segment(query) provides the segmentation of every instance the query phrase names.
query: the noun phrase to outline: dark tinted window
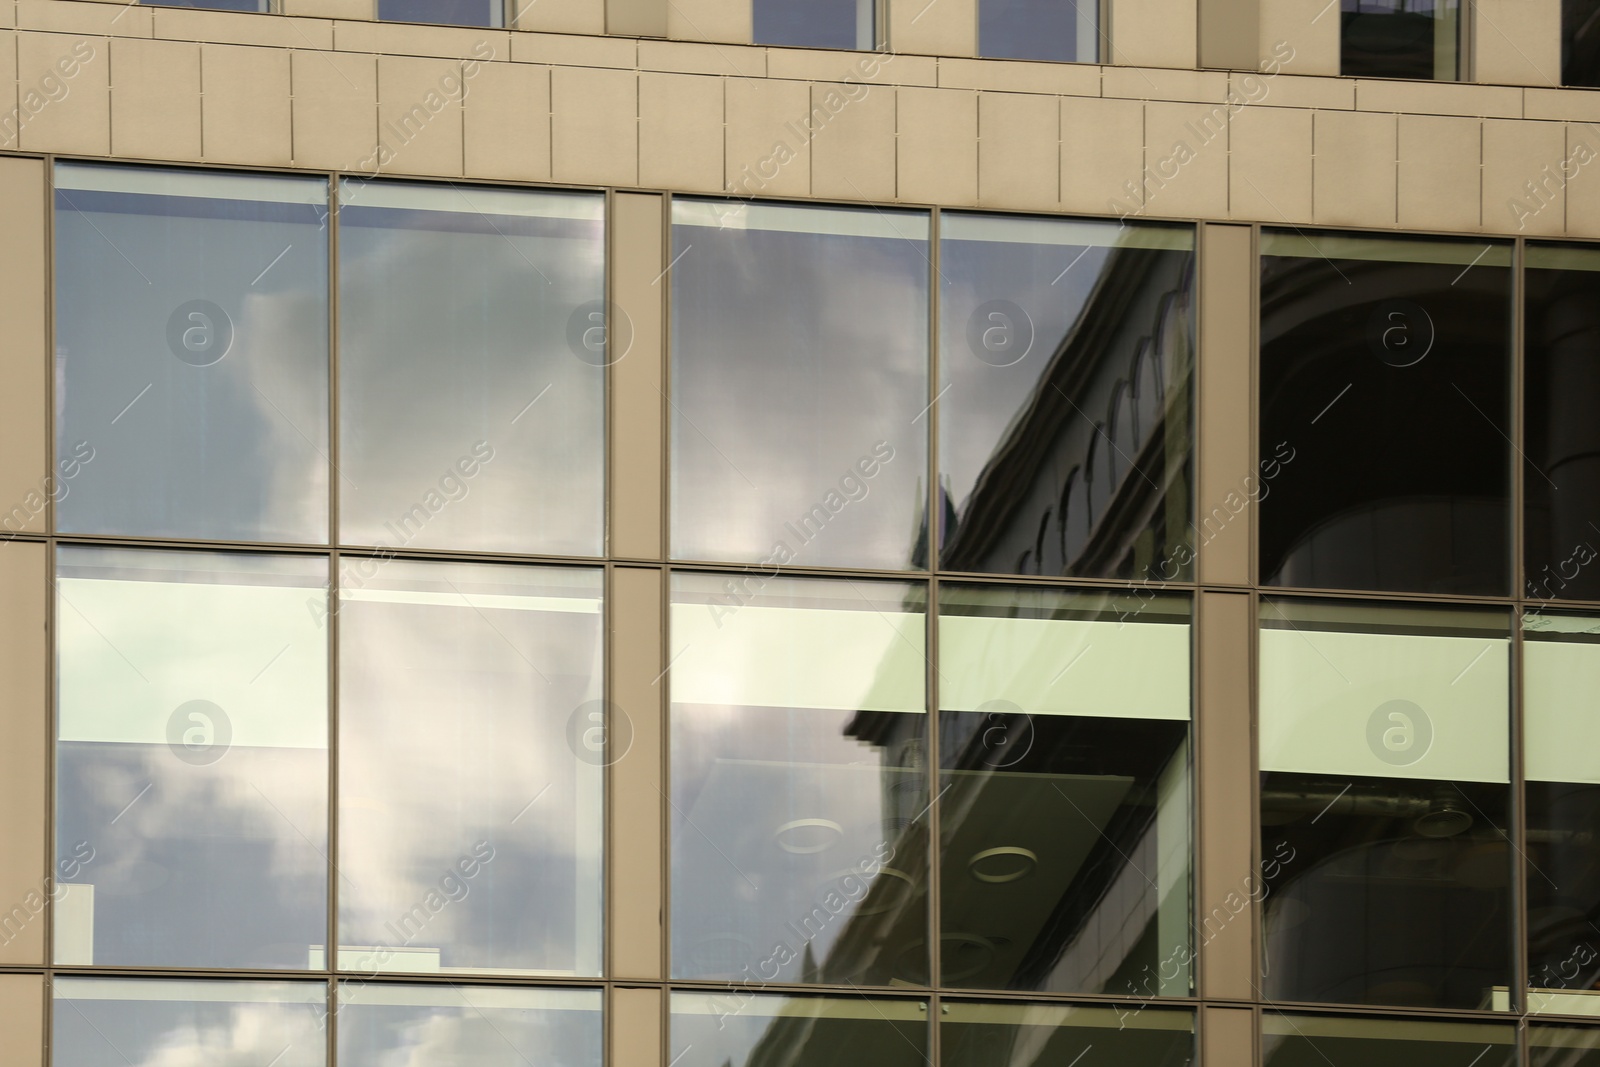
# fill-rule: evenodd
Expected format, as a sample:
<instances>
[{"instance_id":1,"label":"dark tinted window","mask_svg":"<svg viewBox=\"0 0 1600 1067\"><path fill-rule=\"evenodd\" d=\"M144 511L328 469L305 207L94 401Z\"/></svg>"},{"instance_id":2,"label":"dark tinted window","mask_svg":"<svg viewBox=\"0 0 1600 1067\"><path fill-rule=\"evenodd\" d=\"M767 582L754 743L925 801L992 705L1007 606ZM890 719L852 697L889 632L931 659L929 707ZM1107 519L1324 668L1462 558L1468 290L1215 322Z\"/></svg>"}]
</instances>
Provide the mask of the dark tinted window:
<instances>
[{"instance_id":1,"label":"dark tinted window","mask_svg":"<svg viewBox=\"0 0 1600 1067\"><path fill-rule=\"evenodd\" d=\"M1458 0L1342 0L1341 73L1346 76L1457 80Z\"/></svg>"},{"instance_id":2,"label":"dark tinted window","mask_svg":"<svg viewBox=\"0 0 1600 1067\"><path fill-rule=\"evenodd\" d=\"M1363 1019L1269 1013L1263 1017L1263 1061L1266 1067L1321 1067L1353 1065L1377 1067L1511 1067L1517 1061L1513 1026L1475 1023L1444 1023L1391 1019Z\"/></svg>"},{"instance_id":3,"label":"dark tinted window","mask_svg":"<svg viewBox=\"0 0 1600 1067\"><path fill-rule=\"evenodd\" d=\"M1098 3L1094 0L980 0L978 14L978 54L985 57L1036 60L1094 62L1098 57Z\"/></svg>"},{"instance_id":4,"label":"dark tinted window","mask_svg":"<svg viewBox=\"0 0 1600 1067\"><path fill-rule=\"evenodd\" d=\"M1260 580L1269 585L1504 595L1509 586L1510 376L1511 282L1509 246L1489 242L1267 232L1262 237L1260 359L1260 456L1280 463L1260 504Z\"/></svg>"},{"instance_id":5,"label":"dark tinted window","mask_svg":"<svg viewBox=\"0 0 1600 1067\"><path fill-rule=\"evenodd\" d=\"M1600 87L1600 4L1593 0L1562 0L1562 83L1569 86Z\"/></svg>"},{"instance_id":6,"label":"dark tinted window","mask_svg":"<svg viewBox=\"0 0 1600 1067\"><path fill-rule=\"evenodd\" d=\"M502 0L378 0L378 19L392 21L490 27L503 25Z\"/></svg>"},{"instance_id":7,"label":"dark tinted window","mask_svg":"<svg viewBox=\"0 0 1600 1067\"><path fill-rule=\"evenodd\" d=\"M753 41L758 44L781 45L821 48L868 50L874 47L874 0L753 0Z\"/></svg>"}]
</instances>

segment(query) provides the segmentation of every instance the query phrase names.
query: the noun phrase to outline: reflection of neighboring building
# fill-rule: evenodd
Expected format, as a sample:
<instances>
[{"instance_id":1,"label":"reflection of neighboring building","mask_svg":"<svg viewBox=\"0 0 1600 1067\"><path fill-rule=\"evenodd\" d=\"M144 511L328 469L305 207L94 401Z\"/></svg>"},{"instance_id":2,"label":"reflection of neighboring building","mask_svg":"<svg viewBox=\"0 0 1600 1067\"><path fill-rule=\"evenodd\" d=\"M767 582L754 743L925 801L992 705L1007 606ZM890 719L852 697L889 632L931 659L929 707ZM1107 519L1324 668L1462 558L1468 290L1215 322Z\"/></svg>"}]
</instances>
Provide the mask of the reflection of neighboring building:
<instances>
[{"instance_id":1,"label":"reflection of neighboring building","mask_svg":"<svg viewBox=\"0 0 1600 1067\"><path fill-rule=\"evenodd\" d=\"M1087 573L1143 577L1185 538L1191 521L1187 471L1193 350L1192 253L1121 246L1113 250L1071 331L1060 341L1023 408L1018 411L943 539L944 569L1052 575Z\"/></svg>"}]
</instances>

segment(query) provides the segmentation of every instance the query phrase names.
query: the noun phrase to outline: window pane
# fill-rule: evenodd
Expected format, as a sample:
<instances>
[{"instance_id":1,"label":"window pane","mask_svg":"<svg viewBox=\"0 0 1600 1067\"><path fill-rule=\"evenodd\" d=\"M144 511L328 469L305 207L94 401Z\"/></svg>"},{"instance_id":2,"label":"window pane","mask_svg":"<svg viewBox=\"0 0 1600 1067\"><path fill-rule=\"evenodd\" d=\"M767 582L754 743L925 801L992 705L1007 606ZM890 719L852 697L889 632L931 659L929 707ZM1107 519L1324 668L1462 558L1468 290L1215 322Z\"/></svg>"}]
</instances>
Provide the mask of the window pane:
<instances>
[{"instance_id":1,"label":"window pane","mask_svg":"<svg viewBox=\"0 0 1600 1067\"><path fill-rule=\"evenodd\" d=\"M1524 473L1527 597L1545 600L1564 598L1600 599L1600 532L1600 424L1593 416L1600 394L1600 251L1580 245L1530 245L1526 252L1525 286Z\"/></svg>"},{"instance_id":2,"label":"window pane","mask_svg":"<svg viewBox=\"0 0 1600 1067\"><path fill-rule=\"evenodd\" d=\"M1190 805L1189 800L1190 634L1187 598L1138 599L1025 587L944 585L940 591L940 719L942 843L941 918L943 984L980 988L1179 995L1190 993Z\"/></svg>"},{"instance_id":3,"label":"window pane","mask_svg":"<svg viewBox=\"0 0 1600 1067\"><path fill-rule=\"evenodd\" d=\"M753 0L753 40L755 44L796 46L818 48L870 50L875 44L875 10L873 0Z\"/></svg>"},{"instance_id":4,"label":"window pane","mask_svg":"<svg viewBox=\"0 0 1600 1067\"><path fill-rule=\"evenodd\" d=\"M269 11L268 0L139 0L139 2L159 6L172 6L263 13Z\"/></svg>"},{"instance_id":5,"label":"window pane","mask_svg":"<svg viewBox=\"0 0 1600 1067\"><path fill-rule=\"evenodd\" d=\"M743 579L740 593L724 575L675 575L671 622L672 931L673 976L755 982L926 983L926 823L930 803L924 771L924 588L898 583Z\"/></svg>"},{"instance_id":6,"label":"window pane","mask_svg":"<svg viewBox=\"0 0 1600 1067\"><path fill-rule=\"evenodd\" d=\"M1524 615L1524 760L1526 783L1529 1010L1572 1015L1600 1015L1600 936L1594 923L1600 918L1600 846L1592 832L1600 818L1600 716L1596 715L1600 682L1600 617L1546 613Z\"/></svg>"},{"instance_id":7,"label":"window pane","mask_svg":"<svg viewBox=\"0 0 1600 1067\"><path fill-rule=\"evenodd\" d=\"M1504 1007L1510 977L1509 724L1509 619L1504 611L1272 599L1262 604L1260 640L1259 744L1263 865L1276 865L1282 879L1264 899L1265 995L1268 999L1461 1008Z\"/></svg>"},{"instance_id":8,"label":"window pane","mask_svg":"<svg viewBox=\"0 0 1600 1067\"><path fill-rule=\"evenodd\" d=\"M1457 0L1342 0L1341 74L1345 76L1423 79L1449 81L1460 78L1458 67L1459 9Z\"/></svg>"},{"instance_id":9,"label":"window pane","mask_svg":"<svg viewBox=\"0 0 1600 1067\"><path fill-rule=\"evenodd\" d=\"M1093 1007L1015 1003L977 1003L946 1000L941 1006L941 1062L947 1067L1069 1067L1094 1049L1094 1061L1126 1067L1187 1067L1195 1055L1194 1018L1189 1012L1109 1006Z\"/></svg>"},{"instance_id":10,"label":"window pane","mask_svg":"<svg viewBox=\"0 0 1600 1067\"><path fill-rule=\"evenodd\" d=\"M354 983L347 981L339 984L338 1061L341 1067L389 1067L402 1064L550 1064L565 1067L600 1067L602 1060L601 994L600 990L524 989L489 986L428 986Z\"/></svg>"},{"instance_id":11,"label":"window pane","mask_svg":"<svg viewBox=\"0 0 1600 1067\"><path fill-rule=\"evenodd\" d=\"M345 181L341 186L340 279L341 539L346 543L567 555L599 555L603 538L605 345L584 346L587 335L604 336L603 197L423 184Z\"/></svg>"},{"instance_id":12,"label":"window pane","mask_svg":"<svg viewBox=\"0 0 1600 1067\"><path fill-rule=\"evenodd\" d=\"M1098 0L980 0L978 7L978 54L985 57L1036 60L1094 62L1098 59Z\"/></svg>"},{"instance_id":13,"label":"window pane","mask_svg":"<svg viewBox=\"0 0 1600 1067\"><path fill-rule=\"evenodd\" d=\"M1509 587L1510 380L1511 278L1509 245L1489 242L1268 232L1262 234L1260 358L1260 564L1263 584L1504 596Z\"/></svg>"},{"instance_id":14,"label":"window pane","mask_svg":"<svg viewBox=\"0 0 1600 1067\"><path fill-rule=\"evenodd\" d=\"M1583 87L1600 87L1600 21L1595 18L1600 9L1595 0L1562 0L1561 9L1562 43L1562 85Z\"/></svg>"},{"instance_id":15,"label":"window pane","mask_svg":"<svg viewBox=\"0 0 1600 1067\"><path fill-rule=\"evenodd\" d=\"M56 170L56 306L58 459L93 453L56 507L58 529L71 532L241 540L325 542L327 537L328 359L327 182L319 179L61 163Z\"/></svg>"},{"instance_id":16,"label":"window pane","mask_svg":"<svg viewBox=\"0 0 1600 1067\"><path fill-rule=\"evenodd\" d=\"M573 724L601 706L601 576L598 571L347 559L340 611L340 969L355 971L508 971L568 975L599 975L603 754L572 746Z\"/></svg>"},{"instance_id":17,"label":"window pane","mask_svg":"<svg viewBox=\"0 0 1600 1067\"><path fill-rule=\"evenodd\" d=\"M385 21L394 21L488 27L500 27L504 21L503 0L378 0L378 19Z\"/></svg>"},{"instance_id":18,"label":"window pane","mask_svg":"<svg viewBox=\"0 0 1600 1067\"><path fill-rule=\"evenodd\" d=\"M1368 1067L1510 1067L1517 1063L1515 1030L1512 1026L1459 1022L1431 1022L1385 1019L1360 1019L1268 1013L1263 1016L1263 1061L1266 1067L1325 1067L1329 1064L1358 1064Z\"/></svg>"},{"instance_id":19,"label":"window pane","mask_svg":"<svg viewBox=\"0 0 1600 1067\"><path fill-rule=\"evenodd\" d=\"M927 561L921 524L925 509L929 291L928 216L920 213L679 199L673 204L672 331L672 552L676 558L900 569Z\"/></svg>"},{"instance_id":20,"label":"window pane","mask_svg":"<svg viewBox=\"0 0 1600 1067\"><path fill-rule=\"evenodd\" d=\"M56 796L57 901L54 909L56 964L303 969L326 933L327 715L326 561L316 558L63 547L58 551L56 624L58 689Z\"/></svg>"},{"instance_id":21,"label":"window pane","mask_svg":"<svg viewBox=\"0 0 1600 1067\"><path fill-rule=\"evenodd\" d=\"M327 987L324 983L80 978L55 978L53 985L52 1061L60 1067L125 1067L150 1064L271 1064L275 1067L322 1067L326 1062Z\"/></svg>"},{"instance_id":22,"label":"window pane","mask_svg":"<svg viewBox=\"0 0 1600 1067\"><path fill-rule=\"evenodd\" d=\"M1583 1027L1531 1026L1529 1030L1529 1067L1597 1067L1600 1063L1600 1029Z\"/></svg>"},{"instance_id":23,"label":"window pane","mask_svg":"<svg viewBox=\"0 0 1600 1067\"><path fill-rule=\"evenodd\" d=\"M923 1067L932 1062L928 1055L928 1015L926 1001L889 999L753 996L730 989L727 994L704 995L679 993L671 994L671 1062L679 1067L749 1067L778 1062L795 1067Z\"/></svg>"},{"instance_id":24,"label":"window pane","mask_svg":"<svg viewBox=\"0 0 1600 1067\"><path fill-rule=\"evenodd\" d=\"M941 216L941 373L939 409L944 568L962 571L1173 579L1190 575L1194 239L1192 227L951 214Z\"/></svg>"}]
</instances>

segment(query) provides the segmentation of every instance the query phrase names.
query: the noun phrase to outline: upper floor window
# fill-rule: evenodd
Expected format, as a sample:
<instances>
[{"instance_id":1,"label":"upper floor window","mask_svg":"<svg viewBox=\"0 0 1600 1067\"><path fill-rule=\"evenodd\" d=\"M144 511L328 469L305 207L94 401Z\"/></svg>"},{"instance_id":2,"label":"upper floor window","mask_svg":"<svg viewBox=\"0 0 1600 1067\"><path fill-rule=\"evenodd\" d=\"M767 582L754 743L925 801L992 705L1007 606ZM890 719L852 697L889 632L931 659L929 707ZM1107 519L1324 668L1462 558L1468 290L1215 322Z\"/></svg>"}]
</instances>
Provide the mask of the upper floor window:
<instances>
[{"instance_id":1,"label":"upper floor window","mask_svg":"<svg viewBox=\"0 0 1600 1067\"><path fill-rule=\"evenodd\" d=\"M1600 5L1594 0L1561 0L1561 33L1562 85L1600 88L1600 16Z\"/></svg>"},{"instance_id":2,"label":"upper floor window","mask_svg":"<svg viewBox=\"0 0 1600 1067\"><path fill-rule=\"evenodd\" d=\"M874 47L876 36L876 9L874 0L808 0L800 4L793 0L753 0L753 40L756 44L779 45L821 48L869 50ZM428 0L380 0L393 3L424 3Z\"/></svg>"},{"instance_id":3,"label":"upper floor window","mask_svg":"<svg viewBox=\"0 0 1600 1067\"><path fill-rule=\"evenodd\" d=\"M260 13L271 12L271 0L139 0L143 3L158 6L169 6Z\"/></svg>"},{"instance_id":4,"label":"upper floor window","mask_svg":"<svg viewBox=\"0 0 1600 1067\"><path fill-rule=\"evenodd\" d=\"M1098 59L1099 7L1096 0L978 0L978 54L983 57L1068 62L1094 62Z\"/></svg>"},{"instance_id":5,"label":"upper floor window","mask_svg":"<svg viewBox=\"0 0 1600 1067\"><path fill-rule=\"evenodd\" d=\"M1460 0L1342 0L1341 75L1352 76L1402 78L1449 81L1460 79Z\"/></svg>"},{"instance_id":6,"label":"upper floor window","mask_svg":"<svg viewBox=\"0 0 1600 1067\"><path fill-rule=\"evenodd\" d=\"M504 0L377 0L377 18L381 21L390 21L486 27L502 27L505 23Z\"/></svg>"}]
</instances>

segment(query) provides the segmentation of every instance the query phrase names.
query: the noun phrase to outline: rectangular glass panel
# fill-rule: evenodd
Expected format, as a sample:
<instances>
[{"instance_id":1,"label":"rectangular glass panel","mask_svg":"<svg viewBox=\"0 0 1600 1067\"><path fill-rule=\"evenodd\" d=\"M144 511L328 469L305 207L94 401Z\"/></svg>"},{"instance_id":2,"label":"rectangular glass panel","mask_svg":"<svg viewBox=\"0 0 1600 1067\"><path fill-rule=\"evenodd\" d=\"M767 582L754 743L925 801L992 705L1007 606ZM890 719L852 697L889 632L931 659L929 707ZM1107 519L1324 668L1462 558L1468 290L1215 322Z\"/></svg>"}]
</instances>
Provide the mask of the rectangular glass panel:
<instances>
[{"instance_id":1,"label":"rectangular glass panel","mask_svg":"<svg viewBox=\"0 0 1600 1067\"><path fill-rule=\"evenodd\" d=\"M160 1064L271 1064L275 1067L322 1067L326 1062L327 985L319 982L284 982L82 978L57 977L53 983L52 1062L60 1067L124 1067Z\"/></svg>"},{"instance_id":2,"label":"rectangular glass panel","mask_svg":"<svg viewBox=\"0 0 1600 1067\"><path fill-rule=\"evenodd\" d=\"M269 0L139 0L140 3L158 6L171 6L262 13L270 11Z\"/></svg>"},{"instance_id":3,"label":"rectangular glass panel","mask_svg":"<svg viewBox=\"0 0 1600 1067\"><path fill-rule=\"evenodd\" d=\"M1500 242L1263 231L1261 251L1259 452L1272 489L1260 499L1260 572L1263 585L1502 595L1509 589L1511 314L1510 245Z\"/></svg>"},{"instance_id":4,"label":"rectangular glass panel","mask_svg":"<svg viewBox=\"0 0 1600 1067\"><path fill-rule=\"evenodd\" d=\"M1509 1025L1456 1022L1432 1022L1385 1019L1360 1019L1268 1013L1263 1015L1263 1061L1266 1067L1325 1067L1330 1064L1359 1064L1366 1067L1515 1067L1517 1061L1515 1028Z\"/></svg>"},{"instance_id":5,"label":"rectangular glass panel","mask_svg":"<svg viewBox=\"0 0 1600 1067\"><path fill-rule=\"evenodd\" d=\"M507 972L589 976L600 974L601 853L604 752L578 743L597 725L603 730L601 573L588 570L346 559L340 616L340 970L364 972Z\"/></svg>"},{"instance_id":6,"label":"rectangular glass panel","mask_svg":"<svg viewBox=\"0 0 1600 1067\"><path fill-rule=\"evenodd\" d=\"M1098 59L1099 0L978 0L978 54L983 57L1031 60L1094 62Z\"/></svg>"},{"instance_id":7,"label":"rectangular glass panel","mask_svg":"<svg viewBox=\"0 0 1600 1067\"><path fill-rule=\"evenodd\" d=\"M343 1067L392 1067L403 1064L559 1065L563 1067L602 1067L602 994L600 990L537 989L488 986L367 984L345 981L339 984L338 1063Z\"/></svg>"},{"instance_id":8,"label":"rectangular glass panel","mask_svg":"<svg viewBox=\"0 0 1600 1067\"><path fill-rule=\"evenodd\" d=\"M776 579L678 573L671 606L672 975L743 982L927 982L926 875L928 791L924 769L924 588L901 583Z\"/></svg>"},{"instance_id":9,"label":"rectangular glass panel","mask_svg":"<svg viewBox=\"0 0 1600 1067\"><path fill-rule=\"evenodd\" d=\"M55 962L59 964L304 969L310 946L324 943L327 914L327 564L323 558L64 547L58 550L56 626L57 647L56 850Z\"/></svg>"},{"instance_id":10,"label":"rectangular glass panel","mask_svg":"<svg viewBox=\"0 0 1600 1067\"><path fill-rule=\"evenodd\" d=\"M1561 0L1561 17L1562 85L1578 87L1600 87L1600 20L1595 17L1600 11L1600 5L1594 0Z\"/></svg>"},{"instance_id":11,"label":"rectangular glass panel","mask_svg":"<svg viewBox=\"0 0 1600 1067\"><path fill-rule=\"evenodd\" d=\"M1341 7L1341 75L1350 76L1452 81L1459 79L1459 0L1343 0Z\"/></svg>"},{"instance_id":12,"label":"rectangular glass panel","mask_svg":"<svg viewBox=\"0 0 1600 1067\"><path fill-rule=\"evenodd\" d=\"M673 204L672 331L672 553L675 558L892 569L926 565L925 528L929 346L929 219L926 213L676 199Z\"/></svg>"},{"instance_id":13,"label":"rectangular glass panel","mask_svg":"<svg viewBox=\"0 0 1600 1067\"><path fill-rule=\"evenodd\" d=\"M942 567L962 571L1174 580L1191 575L1194 237L1193 227L948 213L941 216L941 373L939 406Z\"/></svg>"},{"instance_id":14,"label":"rectangular glass panel","mask_svg":"<svg viewBox=\"0 0 1600 1067\"><path fill-rule=\"evenodd\" d=\"M378 20L483 27L498 27L504 24L504 0L378 0Z\"/></svg>"},{"instance_id":15,"label":"rectangular glass panel","mask_svg":"<svg viewBox=\"0 0 1600 1067\"><path fill-rule=\"evenodd\" d=\"M347 544L594 556L602 552L604 479L604 366L626 352L606 351L604 312L603 196L408 183L344 181L340 189L340 539Z\"/></svg>"},{"instance_id":16,"label":"rectangular glass panel","mask_svg":"<svg viewBox=\"0 0 1600 1067\"><path fill-rule=\"evenodd\" d=\"M1509 620L1505 611L1278 599L1262 602L1260 637L1259 757L1261 772L1261 855L1274 861L1281 876L1263 905L1265 997L1277 1000L1462 1008L1490 1007L1503 997L1510 978L1509 705Z\"/></svg>"},{"instance_id":17,"label":"rectangular glass panel","mask_svg":"<svg viewBox=\"0 0 1600 1067\"><path fill-rule=\"evenodd\" d=\"M1189 719L1189 604L1185 597L1160 597L1147 602L1104 594L1068 593L1043 588L943 585L940 593L941 911L943 985L1070 992L1189 995L1191 961Z\"/></svg>"},{"instance_id":18,"label":"rectangular glass panel","mask_svg":"<svg viewBox=\"0 0 1600 1067\"><path fill-rule=\"evenodd\" d=\"M1593 830L1600 819L1600 639L1600 617L1543 613L1524 615L1524 752L1527 837L1528 1010L1571 1015L1600 1015L1600 855Z\"/></svg>"},{"instance_id":19,"label":"rectangular glass panel","mask_svg":"<svg viewBox=\"0 0 1600 1067\"><path fill-rule=\"evenodd\" d=\"M875 0L752 0L753 40L756 44L856 50L869 50L875 47Z\"/></svg>"},{"instance_id":20,"label":"rectangular glass panel","mask_svg":"<svg viewBox=\"0 0 1600 1067\"><path fill-rule=\"evenodd\" d=\"M1188 1067L1195 1055L1194 1016L1188 1012L1108 1006L1074 1006L1019 1003L979 1003L946 1000L941 1004L941 1064L951 1067L1066 1067L1082 1060L1126 1067Z\"/></svg>"},{"instance_id":21,"label":"rectangular glass panel","mask_svg":"<svg viewBox=\"0 0 1600 1067\"><path fill-rule=\"evenodd\" d=\"M1593 418L1600 392L1600 250L1582 245L1530 245L1527 250L1524 289L1524 459L1526 597L1541 599L1600 599L1600 532L1600 421Z\"/></svg>"},{"instance_id":22,"label":"rectangular glass panel","mask_svg":"<svg viewBox=\"0 0 1600 1067\"><path fill-rule=\"evenodd\" d=\"M57 527L65 532L240 540L326 543L328 532L328 189L326 179L62 163L56 167L55 253L57 457L61 463L90 454L57 505Z\"/></svg>"},{"instance_id":23,"label":"rectangular glass panel","mask_svg":"<svg viewBox=\"0 0 1600 1067\"><path fill-rule=\"evenodd\" d=\"M1600 1029L1574 1026L1530 1026L1528 1030L1529 1038L1529 1067L1600 1067Z\"/></svg>"},{"instance_id":24,"label":"rectangular glass panel","mask_svg":"<svg viewBox=\"0 0 1600 1067\"><path fill-rule=\"evenodd\" d=\"M860 997L836 998L757 995L732 987L724 994L672 993L669 1049L674 1067L751 1067L780 1062L790 1067L925 1067L930 1064L927 1002Z\"/></svg>"}]
</instances>

